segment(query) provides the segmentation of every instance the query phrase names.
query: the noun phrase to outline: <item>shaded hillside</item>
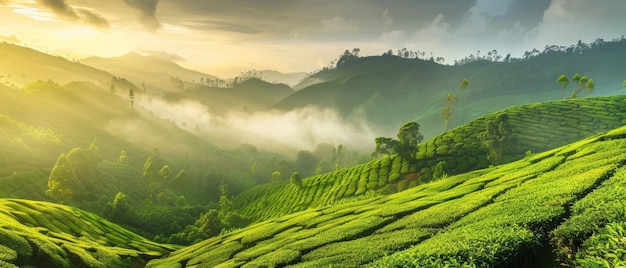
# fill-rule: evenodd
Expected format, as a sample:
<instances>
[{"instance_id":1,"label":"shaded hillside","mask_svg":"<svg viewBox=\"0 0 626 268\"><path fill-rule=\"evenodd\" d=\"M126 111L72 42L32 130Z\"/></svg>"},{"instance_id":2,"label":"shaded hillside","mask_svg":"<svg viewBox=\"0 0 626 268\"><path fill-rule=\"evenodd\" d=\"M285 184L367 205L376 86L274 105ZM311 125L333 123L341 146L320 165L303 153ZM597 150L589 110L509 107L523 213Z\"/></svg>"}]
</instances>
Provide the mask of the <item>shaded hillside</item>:
<instances>
[{"instance_id":1,"label":"shaded hillside","mask_svg":"<svg viewBox=\"0 0 626 268\"><path fill-rule=\"evenodd\" d=\"M40 267L132 267L138 265L142 266L149 260L159 257L180 247L169 245L161 245L144 238L93 214L70 207L51 203L14 199L0 199L0 267L23 267L27 266Z\"/></svg>"},{"instance_id":2,"label":"shaded hillside","mask_svg":"<svg viewBox=\"0 0 626 268\"><path fill-rule=\"evenodd\" d=\"M277 157L272 158L273 154L261 152L251 155L242 152L222 150L199 137L178 127L174 122L157 118L149 112L136 105L134 112L127 100L87 82L76 82L62 86L50 81L40 82L29 84L23 91L0 86L0 114L7 115L15 121L37 128L49 129L60 136L60 142L55 150L44 157L33 158L27 161L42 160L38 168L51 168L59 154L75 147L86 147L95 140L102 158L111 161L117 160L122 150L126 151L127 163L141 170L150 153L157 147L167 164L174 170L186 169L192 180L205 185L199 189L207 190L207 197L216 201L219 197L218 185L222 182L231 184L232 193L238 193L244 188L269 179L270 174L260 174L256 178L250 169L251 165L256 163L259 171L272 170L279 170L288 174L294 171L288 164L281 166L281 158Z\"/></svg>"},{"instance_id":3,"label":"shaded hillside","mask_svg":"<svg viewBox=\"0 0 626 268\"><path fill-rule=\"evenodd\" d=\"M618 254L624 248L608 242L605 248L602 241L618 241L625 238L620 230L626 218L622 212L626 207L619 197L624 193L626 142L626 126L615 130L509 164L462 174L422 185L396 194L372 198L347 204L320 207L261 222L174 252L163 258L149 262L147 267L268 267L272 266L309 267L339 266L344 267L442 267L531 267L537 265L553 267L562 264L591 267L592 263L613 265L624 259L619 257L613 258L603 254Z\"/></svg>"},{"instance_id":4,"label":"shaded hillside","mask_svg":"<svg viewBox=\"0 0 626 268\"><path fill-rule=\"evenodd\" d=\"M576 88L572 84L563 94L556 80L561 74L566 74L570 77L576 73L592 78L596 85L594 95L612 95L621 90L626 71L626 40L600 43L569 50L547 50L543 53L523 59L510 60L506 62L475 61L461 66L447 66L419 59L407 59L394 56L376 56L353 59L333 69L322 71L309 77L295 88L303 88L273 107L286 110L312 105L337 109L347 116L355 111L364 111L368 121L375 125L385 127L390 130L407 121L416 121L420 123L426 137L431 137L444 131L444 124L440 116L447 93L458 95L450 126L457 126L488 113L512 106L551 100L561 99ZM463 90L459 89L460 82L467 77L470 86Z\"/></svg>"},{"instance_id":5,"label":"shaded hillside","mask_svg":"<svg viewBox=\"0 0 626 268\"><path fill-rule=\"evenodd\" d=\"M135 53L129 53L119 57L108 58L92 57L80 60L81 63L103 70L105 70L117 76L125 77L136 85L141 87L145 82L146 92L150 94L181 91L177 84L172 82L171 78L177 78L184 82L191 84L196 83L200 83L200 79L216 79L216 77L196 71L186 69L173 62L154 56L145 56Z\"/></svg>"},{"instance_id":6,"label":"shaded hillside","mask_svg":"<svg viewBox=\"0 0 626 268\"><path fill-rule=\"evenodd\" d=\"M440 163L442 172L449 174L457 174L489 166L487 151L480 138L481 133L485 132L487 122L494 119L500 114L507 114L516 140L512 147L503 157L506 162L521 158L528 152L540 152L560 146L594 134L621 126L626 122L626 98L622 96L566 100L533 104L506 109L477 119L465 125L435 137L419 146L415 163L410 163L396 155L386 156L368 163L304 179L301 187L286 182L262 185L247 190L234 199L234 203L244 214L255 220L263 220L289 213L339 202L343 199L362 196L369 191L378 191L384 193L391 193L432 180L436 165Z\"/></svg>"},{"instance_id":7,"label":"shaded hillside","mask_svg":"<svg viewBox=\"0 0 626 268\"><path fill-rule=\"evenodd\" d=\"M110 73L76 62L72 62L63 58L50 55L28 48L11 44L0 42L0 83L7 84L11 84L20 87L28 83L38 80L46 80L51 79L64 84L73 81L90 81L97 84L106 84L108 86L112 77Z\"/></svg>"},{"instance_id":8,"label":"shaded hillside","mask_svg":"<svg viewBox=\"0 0 626 268\"><path fill-rule=\"evenodd\" d=\"M190 92L178 93L169 93L163 97L165 100L173 102L190 101L197 101L205 105L209 111L216 113L223 113L229 111L250 112L264 109L278 102L294 92L289 86L282 84L272 84L256 78L253 78L241 83L235 84L232 88L212 87L200 87Z\"/></svg>"}]
</instances>

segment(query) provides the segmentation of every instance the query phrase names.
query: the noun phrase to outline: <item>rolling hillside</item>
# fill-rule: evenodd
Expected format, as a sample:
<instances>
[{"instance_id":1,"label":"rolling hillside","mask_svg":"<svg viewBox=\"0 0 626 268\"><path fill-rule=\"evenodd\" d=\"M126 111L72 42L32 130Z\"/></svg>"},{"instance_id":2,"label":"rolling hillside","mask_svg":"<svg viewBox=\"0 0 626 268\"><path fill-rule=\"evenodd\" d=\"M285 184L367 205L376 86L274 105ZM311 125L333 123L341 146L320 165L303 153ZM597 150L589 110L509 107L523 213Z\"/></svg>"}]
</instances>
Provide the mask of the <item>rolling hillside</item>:
<instances>
[{"instance_id":1,"label":"rolling hillside","mask_svg":"<svg viewBox=\"0 0 626 268\"><path fill-rule=\"evenodd\" d=\"M622 60L626 55L626 39L590 45L575 49L559 51L549 50L526 59L517 59L506 62L493 62L481 60L458 66L449 66L419 59L407 59L394 56L373 56L354 59L334 69L325 70L309 77L294 88L301 89L273 107L288 110L311 105L336 109L346 116L355 112L364 112L367 120L373 125L382 127L391 133L394 128L408 121L415 121L421 123L425 137L432 137L445 131L443 121L440 116L448 92L458 96L451 122L452 127L461 125L485 114L513 106L560 99L568 96L576 86L572 85L562 93L561 86L555 80L563 73L570 77L576 73L587 76L595 81L596 87L592 96L621 94L622 83L626 77L626 64ZM469 86L463 90L458 89L460 84L465 78L469 81Z\"/></svg>"},{"instance_id":2,"label":"rolling hillside","mask_svg":"<svg viewBox=\"0 0 626 268\"><path fill-rule=\"evenodd\" d=\"M109 85L112 77L110 73L76 62L70 61L64 58L50 55L28 48L16 45L0 42L0 83L21 87L29 83L39 80L45 80L52 79L63 84L75 81L90 81L93 83L101 85Z\"/></svg>"},{"instance_id":3,"label":"rolling hillside","mask_svg":"<svg viewBox=\"0 0 626 268\"><path fill-rule=\"evenodd\" d=\"M266 267L270 266L309 267L339 266L344 267L518 267L540 266L553 267L563 264L590 267L597 265L616 265L624 260L622 255L624 234L625 206L620 197L625 193L624 180L626 173L626 126L511 163L487 169L470 172L432 182L395 194L371 198L341 205L323 206L261 222L174 252L161 259L150 261L147 267Z\"/></svg>"},{"instance_id":4,"label":"rolling hillside","mask_svg":"<svg viewBox=\"0 0 626 268\"><path fill-rule=\"evenodd\" d=\"M148 260L160 257L180 247L172 245L162 245L148 240L93 214L70 207L51 203L14 199L0 199L0 266L6 267L128 267L143 266Z\"/></svg>"},{"instance_id":5,"label":"rolling hillside","mask_svg":"<svg viewBox=\"0 0 626 268\"><path fill-rule=\"evenodd\" d=\"M170 77L177 78L187 83L191 84L192 82L199 83L201 79L215 79L218 77L192 70L186 69L171 61L154 56L146 56L135 53L130 53L117 57L110 58L92 57L80 60L81 63L109 72L117 76L124 77L136 85L141 86L144 82L146 87L146 92L152 95L156 93L162 94L163 93L181 91L182 89L178 88L172 82Z\"/></svg>"},{"instance_id":6,"label":"rolling hillside","mask_svg":"<svg viewBox=\"0 0 626 268\"><path fill-rule=\"evenodd\" d=\"M262 110L280 101L294 92L289 86L282 84L274 84L255 78L253 78L235 85L231 88L215 87L209 87L203 86L189 92L170 93L162 97L166 100L172 102L197 101L203 104L211 112L221 114L229 111L248 112L252 112Z\"/></svg>"},{"instance_id":7,"label":"rolling hillside","mask_svg":"<svg viewBox=\"0 0 626 268\"><path fill-rule=\"evenodd\" d=\"M410 163L396 155L386 156L364 164L304 179L301 188L286 182L256 186L243 192L232 201L247 216L256 220L264 220L294 212L339 202L343 199L357 198L371 191L391 193L431 180L436 166L441 162L445 173L456 174L488 167L487 151L480 139L481 133L485 131L487 122L502 114L508 115L516 140L512 148L503 158L507 161L520 159L528 152L540 152L555 148L591 135L621 126L626 123L626 98L622 96L574 99L533 104L506 109L485 116L426 141L418 148L416 163Z\"/></svg>"}]
</instances>

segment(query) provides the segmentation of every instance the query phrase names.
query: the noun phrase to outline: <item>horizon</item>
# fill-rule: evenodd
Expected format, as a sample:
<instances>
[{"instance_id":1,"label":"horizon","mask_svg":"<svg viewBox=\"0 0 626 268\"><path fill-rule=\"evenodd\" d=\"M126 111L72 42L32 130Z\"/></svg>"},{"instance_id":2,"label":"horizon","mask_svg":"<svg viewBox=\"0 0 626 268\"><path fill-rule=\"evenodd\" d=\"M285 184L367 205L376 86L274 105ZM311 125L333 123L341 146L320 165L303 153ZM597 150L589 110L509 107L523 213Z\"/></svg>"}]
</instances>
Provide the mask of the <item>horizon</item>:
<instances>
[{"instance_id":1,"label":"horizon","mask_svg":"<svg viewBox=\"0 0 626 268\"><path fill-rule=\"evenodd\" d=\"M327 1L315 4L305 1L286 2L282 1L260 2L242 0L221 4L192 0L172 2L126 0L113 3L93 3L83 0L1 0L0 10L5 22L0 28L0 40L31 47L40 51L79 60L93 56L108 58L121 56L132 52L155 56L172 61L186 68L221 77L234 77L246 70L275 70L283 73L312 72L327 66L344 51L359 47L363 56L379 55L389 50L396 51L403 48L426 53L425 57L444 57L446 65L474 53L496 50L502 55L510 54L515 58L535 48L541 50L547 45L572 45L579 41L589 43L599 38L609 40L623 36L626 21L620 19L619 12L626 7L626 2L615 0L593 3L582 0L534 0L529 4L520 0L482 0L459 3L443 3L436 1L399 1L391 3L382 1L355 2L351 1Z\"/></svg>"}]
</instances>

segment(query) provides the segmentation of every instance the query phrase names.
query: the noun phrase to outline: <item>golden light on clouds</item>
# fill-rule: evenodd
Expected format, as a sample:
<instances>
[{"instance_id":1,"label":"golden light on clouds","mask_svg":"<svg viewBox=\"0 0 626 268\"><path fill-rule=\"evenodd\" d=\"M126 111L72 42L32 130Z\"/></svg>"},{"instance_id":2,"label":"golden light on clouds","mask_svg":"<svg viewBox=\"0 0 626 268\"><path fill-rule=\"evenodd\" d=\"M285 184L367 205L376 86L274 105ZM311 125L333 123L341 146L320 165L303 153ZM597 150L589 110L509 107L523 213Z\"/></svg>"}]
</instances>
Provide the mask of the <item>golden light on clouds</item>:
<instances>
[{"instance_id":1,"label":"golden light on clouds","mask_svg":"<svg viewBox=\"0 0 626 268\"><path fill-rule=\"evenodd\" d=\"M29 18L39 21L54 21L56 20L56 16L52 13L43 10L38 8L26 6L16 4L12 4L8 7L13 9L13 13L23 15Z\"/></svg>"},{"instance_id":2,"label":"golden light on clouds","mask_svg":"<svg viewBox=\"0 0 626 268\"><path fill-rule=\"evenodd\" d=\"M395 51L404 48L445 57L447 64L480 50L485 51L496 49L503 55L522 56L525 50L542 49L545 45L570 45L578 41L591 42L597 38L611 39L623 36L626 23L620 11L626 9L626 0L605 0L601 6L586 0L502 0L496 5L489 4L494 0L460 1L385 1L381 0L359 1L358 7L343 1L320 1L298 0L268 0L207 1L203 0L152 1L134 0L104 1L82 0L0 0L0 39L25 44L73 58L93 56L110 57L123 55L129 52L154 51L179 55L183 60L176 61L181 65L211 74L229 77L237 75L246 68L275 69L285 72L309 72L326 66L346 49L361 48L361 55L379 55L389 50Z\"/></svg>"}]
</instances>

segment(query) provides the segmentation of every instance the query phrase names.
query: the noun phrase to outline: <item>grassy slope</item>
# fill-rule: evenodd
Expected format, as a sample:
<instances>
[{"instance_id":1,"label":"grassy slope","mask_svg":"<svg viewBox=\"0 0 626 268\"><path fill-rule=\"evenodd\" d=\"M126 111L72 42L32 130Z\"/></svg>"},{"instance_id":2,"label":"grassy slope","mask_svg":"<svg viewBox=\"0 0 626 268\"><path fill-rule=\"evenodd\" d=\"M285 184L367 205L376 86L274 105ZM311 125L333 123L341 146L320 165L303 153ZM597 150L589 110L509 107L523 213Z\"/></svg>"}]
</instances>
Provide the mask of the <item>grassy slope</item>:
<instances>
[{"instance_id":1,"label":"grassy slope","mask_svg":"<svg viewBox=\"0 0 626 268\"><path fill-rule=\"evenodd\" d=\"M522 158L526 151L539 152L558 147L585 137L623 125L626 108L626 99L622 96L565 100L515 107L484 116L463 126L433 138L421 145L417 154L418 161L412 165L396 156L386 157L353 167L304 179L300 188L286 182L257 186L242 193L233 200L235 204L246 215L256 220L262 220L306 209L338 202L342 199L361 196L371 190L385 189L389 191L401 190L429 180L434 166L441 161L446 161L447 174L457 174L471 170L487 167L486 151L481 145L479 136L485 129L486 120L495 118L499 113L507 113L517 139L516 144L509 155L504 157L509 160Z\"/></svg>"},{"instance_id":2,"label":"grassy slope","mask_svg":"<svg viewBox=\"0 0 626 268\"><path fill-rule=\"evenodd\" d=\"M555 79L562 74L571 76L575 73L585 74L594 80L596 85L595 95L612 95L622 90L621 84L626 70L626 64L620 60L626 57L626 40L616 43L608 43L604 46L592 48L583 54L544 54L527 60L509 63L480 61L461 66L444 66L431 62L420 60L378 56L361 58L353 63L343 65L338 68L320 72L308 78L295 88L303 88L277 104L277 108L288 110L308 105L335 108L345 113L351 113L355 109L364 111L368 120L374 125L392 130L407 121L414 120L422 125L425 136L432 137L444 131L443 124L439 114L444 104L445 96L450 93L460 96L450 125L457 126L486 114L511 106L561 99L561 88ZM459 84L465 77L469 80L469 87L463 91L458 89ZM575 87L573 83L563 94L567 97Z\"/></svg>"},{"instance_id":3,"label":"grassy slope","mask_svg":"<svg viewBox=\"0 0 626 268\"><path fill-rule=\"evenodd\" d=\"M9 268L11 264L18 266L75 267L130 267L134 265L141 265L150 259L156 258L176 249L176 246L164 245L155 243L126 230L91 213L66 206L51 203L14 199L0 199L0 266Z\"/></svg>"},{"instance_id":4,"label":"grassy slope","mask_svg":"<svg viewBox=\"0 0 626 268\"><path fill-rule=\"evenodd\" d=\"M328 266L353 267L368 265L375 267L411 266L428 267L448 265L455 268L463 264L482 267L523 267L544 262L556 267L551 261L554 256L542 256L535 253L569 250L570 255L559 258L561 262L573 263L596 258L610 262L611 258L578 251L582 240L587 248L597 245L603 237L589 237L593 234L621 238L614 225L626 220L623 212L626 206L616 198L624 191L623 183L626 172L626 126L560 148L535 155L509 164L462 174L426 184L392 195L377 197L347 204L315 208L269 220L175 251L165 258L149 262L147 267L254 267L267 266L324 267ZM598 217L599 204L610 204L608 211L612 218ZM563 239L563 230L578 240ZM547 237L555 237L550 244ZM576 252L580 258L575 260Z\"/></svg>"},{"instance_id":5,"label":"grassy slope","mask_svg":"<svg viewBox=\"0 0 626 268\"><path fill-rule=\"evenodd\" d=\"M91 57L79 61L82 63L109 72L117 76L125 77L136 85L141 86L144 82L146 86L147 93L157 93L177 91L174 85L170 81L170 77L177 77L186 82L190 82L194 81L199 83L200 79L210 78L215 79L217 77L196 71L186 69L170 61L153 56L145 56L134 53L130 53L119 57L109 58Z\"/></svg>"},{"instance_id":6,"label":"grassy slope","mask_svg":"<svg viewBox=\"0 0 626 268\"><path fill-rule=\"evenodd\" d=\"M75 62L69 61L63 58L54 56L39 52L29 48L6 43L0 43L0 70L1 82L9 81L19 87L31 82L38 80L46 80L51 79L64 84L73 81L91 81L97 84L110 83L112 75L104 71Z\"/></svg>"}]
</instances>

